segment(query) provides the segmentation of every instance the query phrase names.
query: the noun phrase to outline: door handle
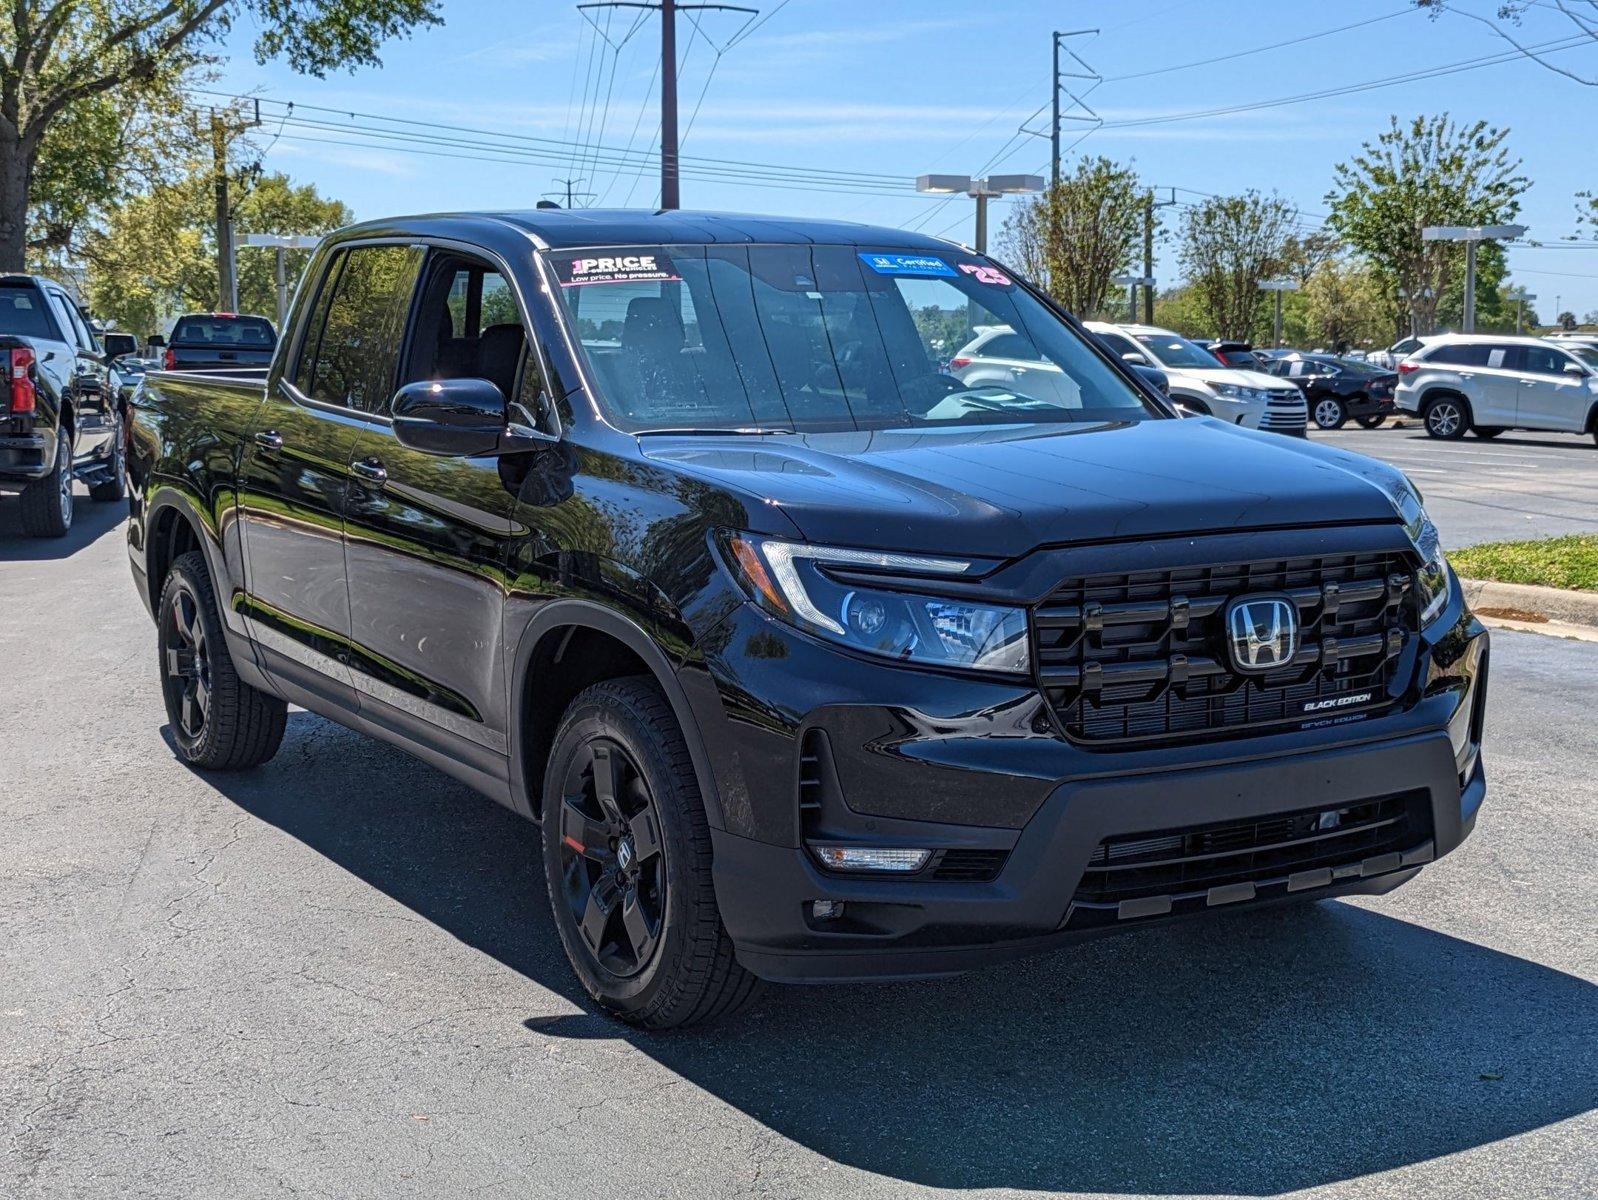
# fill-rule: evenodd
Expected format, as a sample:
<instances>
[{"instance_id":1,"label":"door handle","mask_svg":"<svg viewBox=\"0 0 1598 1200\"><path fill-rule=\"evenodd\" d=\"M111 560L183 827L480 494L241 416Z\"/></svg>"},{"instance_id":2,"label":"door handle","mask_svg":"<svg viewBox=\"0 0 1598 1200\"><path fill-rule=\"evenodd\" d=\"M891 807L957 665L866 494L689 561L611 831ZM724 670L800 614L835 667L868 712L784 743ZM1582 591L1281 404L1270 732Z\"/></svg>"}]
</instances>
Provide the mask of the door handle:
<instances>
[{"instance_id":1,"label":"door handle","mask_svg":"<svg viewBox=\"0 0 1598 1200\"><path fill-rule=\"evenodd\" d=\"M282 449L284 442L282 436L274 430L263 430L255 432L253 441L260 450L268 452L276 452Z\"/></svg>"},{"instance_id":2,"label":"door handle","mask_svg":"<svg viewBox=\"0 0 1598 1200\"><path fill-rule=\"evenodd\" d=\"M382 462L374 457L370 457L365 459L356 461L351 464L351 472L364 482L376 486L382 486L387 480L388 474Z\"/></svg>"},{"instance_id":3,"label":"door handle","mask_svg":"<svg viewBox=\"0 0 1598 1200\"><path fill-rule=\"evenodd\" d=\"M1531 380L1522 380L1521 383L1523 387L1533 387L1537 386L1537 381Z\"/></svg>"},{"instance_id":4,"label":"door handle","mask_svg":"<svg viewBox=\"0 0 1598 1200\"><path fill-rule=\"evenodd\" d=\"M1473 373L1460 372L1459 378L1468 380L1476 378Z\"/></svg>"}]
</instances>

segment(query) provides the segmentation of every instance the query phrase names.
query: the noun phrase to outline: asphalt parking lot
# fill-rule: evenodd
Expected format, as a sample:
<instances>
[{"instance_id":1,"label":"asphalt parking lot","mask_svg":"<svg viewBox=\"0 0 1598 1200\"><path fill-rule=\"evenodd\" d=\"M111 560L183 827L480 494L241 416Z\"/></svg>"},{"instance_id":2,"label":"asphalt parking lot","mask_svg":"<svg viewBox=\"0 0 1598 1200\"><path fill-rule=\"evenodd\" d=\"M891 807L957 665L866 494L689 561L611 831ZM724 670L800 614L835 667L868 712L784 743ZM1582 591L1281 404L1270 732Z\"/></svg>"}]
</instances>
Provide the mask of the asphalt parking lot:
<instances>
[{"instance_id":1,"label":"asphalt parking lot","mask_svg":"<svg viewBox=\"0 0 1598 1200\"><path fill-rule=\"evenodd\" d=\"M1404 470L1422 492L1446 546L1455 547L1477 543L1598 531L1598 450L1590 436L1511 431L1489 441L1469 436L1454 442L1429 438L1417 420L1409 419L1401 426L1364 431L1351 424L1333 433L1311 432L1313 439L1385 459Z\"/></svg>"},{"instance_id":2,"label":"asphalt parking lot","mask_svg":"<svg viewBox=\"0 0 1598 1200\"><path fill-rule=\"evenodd\" d=\"M939 984L777 991L736 1024L670 1036L642 1036L589 1012L572 982L547 915L530 826L403 754L297 711L281 754L261 771L206 778L179 765L164 740L151 625L130 585L117 508L78 500L78 526L63 543L21 540L13 501L0 502L0 604L9 731L0 765L0 1107L6 1124L0 1195L24 1197L358 1196L909 1196L954 1191L1132 1196L1273 1195L1314 1188L1316 1197L1588 1197L1598 1176L1598 748L1591 722L1598 644L1496 632L1488 744L1489 798L1474 838L1396 894L1154 928ZM1524 437L1438 448L1413 430L1329 435L1412 469L1452 543L1591 527L1598 459L1589 442L1527 447ZM1464 466L1491 474L1491 503L1465 484ZM1532 456L1534 467L1454 459Z\"/></svg>"}]
</instances>

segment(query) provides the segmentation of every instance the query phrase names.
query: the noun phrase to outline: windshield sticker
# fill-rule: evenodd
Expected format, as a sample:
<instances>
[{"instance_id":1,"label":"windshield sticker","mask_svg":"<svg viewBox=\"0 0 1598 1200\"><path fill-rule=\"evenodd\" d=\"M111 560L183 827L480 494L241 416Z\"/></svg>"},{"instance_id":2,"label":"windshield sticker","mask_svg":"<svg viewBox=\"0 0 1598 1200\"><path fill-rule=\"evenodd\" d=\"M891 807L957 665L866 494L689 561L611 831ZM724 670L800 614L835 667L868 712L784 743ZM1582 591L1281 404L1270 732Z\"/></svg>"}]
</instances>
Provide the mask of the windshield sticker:
<instances>
[{"instance_id":1,"label":"windshield sticker","mask_svg":"<svg viewBox=\"0 0 1598 1200\"><path fill-rule=\"evenodd\" d=\"M960 270L972 276L979 282L986 284L1001 286L1010 286L1013 282L1006 274L994 267L985 264L961 263L958 265Z\"/></svg>"},{"instance_id":2,"label":"windshield sticker","mask_svg":"<svg viewBox=\"0 0 1598 1200\"><path fill-rule=\"evenodd\" d=\"M956 277L956 272L945 260L934 256L905 254L890 254L859 252L859 258L877 274L893 276L929 276Z\"/></svg>"},{"instance_id":3,"label":"windshield sticker","mask_svg":"<svg viewBox=\"0 0 1598 1200\"><path fill-rule=\"evenodd\" d=\"M677 282L682 278L676 274L668 257L662 253L634 255L578 258L556 265L562 287L642 281Z\"/></svg>"}]
</instances>

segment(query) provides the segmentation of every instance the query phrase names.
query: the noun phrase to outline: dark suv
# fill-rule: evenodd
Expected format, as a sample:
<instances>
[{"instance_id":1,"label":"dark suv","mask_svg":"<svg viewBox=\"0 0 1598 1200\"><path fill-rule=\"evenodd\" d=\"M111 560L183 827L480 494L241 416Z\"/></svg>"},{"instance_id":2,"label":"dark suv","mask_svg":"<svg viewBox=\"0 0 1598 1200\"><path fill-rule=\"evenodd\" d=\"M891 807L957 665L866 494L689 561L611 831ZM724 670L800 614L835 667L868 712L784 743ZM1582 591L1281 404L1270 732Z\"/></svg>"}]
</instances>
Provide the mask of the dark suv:
<instances>
[{"instance_id":1,"label":"dark suv","mask_svg":"<svg viewBox=\"0 0 1598 1200\"><path fill-rule=\"evenodd\" d=\"M1208 910L1393 889L1467 836L1486 790L1479 755L1488 651L1413 486L1395 468L1349 453L1176 412L1046 297L993 261L928 237L848 223L587 210L439 216L373 222L335 234L315 253L266 381L152 372L133 432L130 550L136 582L155 618L170 740L198 768L255 767L274 756L291 702L401 746L542 825L542 859L559 933L583 986L605 1008L653 1028L683 1024L740 1007L760 980L814 981L943 975L1101 932ZM968 385L941 366L980 327L1003 325L1027 342L1026 375Z\"/></svg>"}]
</instances>

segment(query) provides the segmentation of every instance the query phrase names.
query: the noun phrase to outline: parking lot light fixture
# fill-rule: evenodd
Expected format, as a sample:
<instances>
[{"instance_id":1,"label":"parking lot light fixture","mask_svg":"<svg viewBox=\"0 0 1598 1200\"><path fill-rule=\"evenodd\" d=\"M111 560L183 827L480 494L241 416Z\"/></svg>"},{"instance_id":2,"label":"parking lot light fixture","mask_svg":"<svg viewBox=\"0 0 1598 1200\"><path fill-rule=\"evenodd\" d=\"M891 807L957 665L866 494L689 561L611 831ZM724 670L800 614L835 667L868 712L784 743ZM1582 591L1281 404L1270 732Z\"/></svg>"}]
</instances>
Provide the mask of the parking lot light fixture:
<instances>
[{"instance_id":1,"label":"parking lot light fixture","mask_svg":"<svg viewBox=\"0 0 1598 1200\"><path fill-rule=\"evenodd\" d=\"M1136 289L1140 286L1152 290L1157 282L1153 276L1119 275L1112 277L1112 282L1128 288L1128 324L1137 322Z\"/></svg>"},{"instance_id":2,"label":"parking lot light fixture","mask_svg":"<svg viewBox=\"0 0 1598 1200\"><path fill-rule=\"evenodd\" d=\"M1283 314L1283 305L1282 296L1284 292L1299 290L1301 285L1295 280L1267 280L1258 282L1259 289L1274 292L1273 348L1280 348L1282 344Z\"/></svg>"},{"instance_id":3,"label":"parking lot light fixture","mask_svg":"<svg viewBox=\"0 0 1598 1200\"><path fill-rule=\"evenodd\" d=\"M1516 224L1482 226L1427 226L1422 228L1422 238L1426 241L1458 241L1466 244L1466 270L1462 332L1475 333L1475 310L1476 246L1483 241L1515 240L1527 232L1527 226Z\"/></svg>"},{"instance_id":4,"label":"parking lot light fixture","mask_svg":"<svg viewBox=\"0 0 1598 1200\"><path fill-rule=\"evenodd\" d=\"M996 196L1041 192L1043 188L1042 176L1019 174L1003 174L980 178L962 175L942 174L924 174L917 177L917 192L934 194L954 194L963 192L976 200L976 222L974 247L977 253L985 253L987 246L987 201Z\"/></svg>"}]
</instances>

